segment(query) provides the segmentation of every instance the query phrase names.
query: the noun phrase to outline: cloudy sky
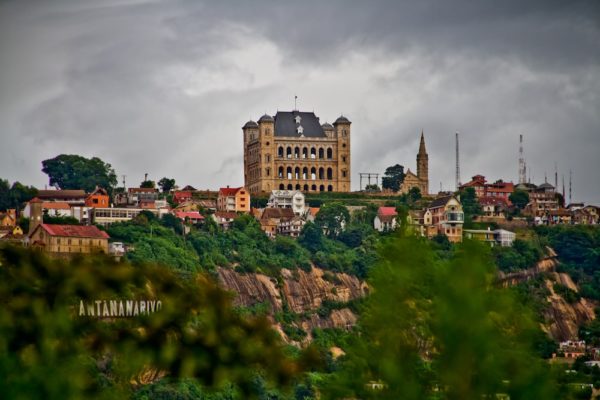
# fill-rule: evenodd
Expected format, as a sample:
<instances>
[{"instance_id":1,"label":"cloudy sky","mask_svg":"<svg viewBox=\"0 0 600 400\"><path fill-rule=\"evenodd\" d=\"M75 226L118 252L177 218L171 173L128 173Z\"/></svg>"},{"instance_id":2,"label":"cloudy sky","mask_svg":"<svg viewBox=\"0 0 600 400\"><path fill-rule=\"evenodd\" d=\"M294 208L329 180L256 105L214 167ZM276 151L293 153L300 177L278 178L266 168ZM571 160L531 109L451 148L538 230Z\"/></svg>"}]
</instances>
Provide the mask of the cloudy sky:
<instances>
[{"instance_id":1,"label":"cloudy sky","mask_svg":"<svg viewBox=\"0 0 600 400\"><path fill-rule=\"evenodd\" d=\"M353 189L358 189L358 172L383 172L387 166L399 163L414 170L420 132L424 130L430 162L430 189L454 188L454 132L461 132L461 180L479 173L491 179L518 180L518 134L524 134L525 154L533 182L542 183L545 172L552 184L557 163L560 183L564 174L568 192L569 169L573 171L573 200L600 204L600 3L596 1L307 1L54 1L0 0L0 177L42 187L48 179L41 171L41 161L63 153L96 156L112 164L118 175L126 174L128 186L139 183L147 171L151 179L174 176L179 184L205 188L243 184L241 126L249 119L292 109L297 94L301 111L314 111L324 121L332 122L342 113L352 120Z\"/></svg>"}]
</instances>

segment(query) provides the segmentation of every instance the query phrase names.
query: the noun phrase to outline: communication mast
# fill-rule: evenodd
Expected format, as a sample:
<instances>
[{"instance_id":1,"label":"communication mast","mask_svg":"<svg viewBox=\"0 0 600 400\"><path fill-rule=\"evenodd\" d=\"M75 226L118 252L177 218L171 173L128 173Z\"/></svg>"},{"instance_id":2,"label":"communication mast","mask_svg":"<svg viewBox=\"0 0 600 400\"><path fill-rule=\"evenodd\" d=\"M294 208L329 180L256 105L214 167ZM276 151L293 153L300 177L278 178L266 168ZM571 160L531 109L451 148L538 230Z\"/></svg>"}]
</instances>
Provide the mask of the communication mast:
<instances>
[{"instance_id":1,"label":"communication mast","mask_svg":"<svg viewBox=\"0 0 600 400\"><path fill-rule=\"evenodd\" d=\"M457 131L455 135L456 147L456 165L455 190L459 190L460 184L460 173L459 152L459 132Z\"/></svg>"},{"instance_id":2,"label":"communication mast","mask_svg":"<svg viewBox=\"0 0 600 400\"><path fill-rule=\"evenodd\" d=\"M569 204L573 203L572 202L572 170L569 170Z\"/></svg>"},{"instance_id":3,"label":"communication mast","mask_svg":"<svg viewBox=\"0 0 600 400\"><path fill-rule=\"evenodd\" d=\"M525 160L523 154L523 136L521 133L520 137L519 156L519 184L523 184L527 182L527 177Z\"/></svg>"}]
</instances>

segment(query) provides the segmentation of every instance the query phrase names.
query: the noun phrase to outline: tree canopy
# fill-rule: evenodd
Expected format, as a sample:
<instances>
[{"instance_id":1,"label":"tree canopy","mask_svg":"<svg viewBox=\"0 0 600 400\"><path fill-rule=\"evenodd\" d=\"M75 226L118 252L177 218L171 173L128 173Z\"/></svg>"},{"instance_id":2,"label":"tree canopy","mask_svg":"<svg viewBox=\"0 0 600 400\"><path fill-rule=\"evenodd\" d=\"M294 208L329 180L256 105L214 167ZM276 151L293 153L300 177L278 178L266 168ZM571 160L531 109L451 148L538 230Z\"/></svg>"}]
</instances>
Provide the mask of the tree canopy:
<instances>
[{"instance_id":1,"label":"tree canopy","mask_svg":"<svg viewBox=\"0 0 600 400\"><path fill-rule=\"evenodd\" d=\"M197 275L185 281L167 269L141 264L134 267L126 263L117 263L107 258L80 258L69 261L48 259L37 253L8 247L0 249L0 333L0 370L2 374L2 395L6 398L39 398L42 393L44 399L125 398L137 384L155 381L159 377L190 377L209 387L217 387L226 383L236 383L246 399L252 394L256 372L281 385L286 383L302 369L302 361L294 361L285 355L279 337L265 317L242 316L231 306L231 296L219 288L207 276ZM137 317L105 319L89 315L89 304L111 300L123 301L137 299L161 301L160 311L147 315L142 312Z\"/></svg>"},{"instance_id":2,"label":"tree canopy","mask_svg":"<svg viewBox=\"0 0 600 400\"><path fill-rule=\"evenodd\" d=\"M38 190L32 186L26 186L17 181L10 185L9 180L0 179L0 210L5 210L9 208L19 208L24 203L36 196Z\"/></svg>"},{"instance_id":3,"label":"tree canopy","mask_svg":"<svg viewBox=\"0 0 600 400\"><path fill-rule=\"evenodd\" d=\"M345 226L350 220L350 215L348 210L345 205L339 202L332 202L323 205L320 209L315 219L316 225L323 229L324 234L331 238L337 238L341 233Z\"/></svg>"},{"instance_id":4,"label":"tree canopy","mask_svg":"<svg viewBox=\"0 0 600 400\"><path fill-rule=\"evenodd\" d=\"M321 383L326 398L397 399L463 399L494 398L502 392L512 399L557 398L549 381L550 376L542 359L536 357L532 349L533 338L539 329L530 311L517 301L512 292L494 286L495 269L483 245L471 242L461 244L449 259L441 259L435 256L430 243L418 239L407 238L388 242L382 250L382 259L371 272L370 285L373 289L361 313L359 334L353 336L337 372Z\"/></svg>"},{"instance_id":5,"label":"tree canopy","mask_svg":"<svg viewBox=\"0 0 600 400\"><path fill-rule=\"evenodd\" d=\"M82 189L87 192L91 192L98 186L108 190L111 194L118 181L114 170L111 165L96 157L90 159L77 155L72 155L62 154L54 158L42 161L42 171L48 175L50 185L55 186L60 189Z\"/></svg>"},{"instance_id":6,"label":"tree canopy","mask_svg":"<svg viewBox=\"0 0 600 400\"><path fill-rule=\"evenodd\" d=\"M402 183L404 179L404 168L401 164L396 164L396 165L388 167L385 171L384 175L382 179L382 187L385 189L389 189L395 192L399 190Z\"/></svg>"},{"instance_id":7,"label":"tree canopy","mask_svg":"<svg viewBox=\"0 0 600 400\"><path fill-rule=\"evenodd\" d=\"M170 191L175 185L175 179L163 177L163 178L158 181L158 185L161 189L163 193L166 193Z\"/></svg>"},{"instance_id":8,"label":"tree canopy","mask_svg":"<svg viewBox=\"0 0 600 400\"><path fill-rule=\"evenodd\" d=\"M517 189L512 193L509 195L509 199L514 206L521 210L523 210L525 207L529 202L529 195L526 191Z\"/></svg>"}]
</instances>

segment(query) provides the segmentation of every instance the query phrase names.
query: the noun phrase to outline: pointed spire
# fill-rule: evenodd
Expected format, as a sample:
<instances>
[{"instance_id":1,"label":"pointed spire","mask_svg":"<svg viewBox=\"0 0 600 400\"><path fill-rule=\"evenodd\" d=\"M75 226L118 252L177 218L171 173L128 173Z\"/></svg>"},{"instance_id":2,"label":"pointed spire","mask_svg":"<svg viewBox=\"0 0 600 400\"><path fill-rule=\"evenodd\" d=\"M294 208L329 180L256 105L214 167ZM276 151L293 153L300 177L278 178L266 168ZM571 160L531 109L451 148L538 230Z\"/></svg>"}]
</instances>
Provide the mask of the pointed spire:
<instances>
[{"instance_id":1,"label":"pointed spire","mask_svg":"<svg viewBox=\"0 0 600 400\"><path fill-rule=\"evenodd\" d=\"M423 129L421 133L421 134L419 150L419 154L426 154L426 150L424 136Z\"/></svg>"}]
</instances>

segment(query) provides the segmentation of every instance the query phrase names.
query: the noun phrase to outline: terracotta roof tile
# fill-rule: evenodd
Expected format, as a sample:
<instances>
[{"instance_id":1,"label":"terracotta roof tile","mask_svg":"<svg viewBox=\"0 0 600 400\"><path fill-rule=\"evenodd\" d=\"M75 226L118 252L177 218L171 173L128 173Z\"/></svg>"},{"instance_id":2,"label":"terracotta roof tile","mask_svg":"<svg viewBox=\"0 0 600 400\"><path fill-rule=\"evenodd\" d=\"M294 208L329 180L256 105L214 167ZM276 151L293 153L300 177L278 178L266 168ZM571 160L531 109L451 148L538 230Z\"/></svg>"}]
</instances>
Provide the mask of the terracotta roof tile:
<instances>
[{"instance_id":1,"label":"terracotta roof tile","mask_svg":"<svg viewBox=\"0 0 600 400\"><path fill-rule=\"evenodd\" d=\"M41 224L41 228L48 232L51 236L72 237L93 238L106 239L110 238L106 232L102 231L95 226L91 225L90 226L78 225Z\"/></svg>"}]
</instances>

